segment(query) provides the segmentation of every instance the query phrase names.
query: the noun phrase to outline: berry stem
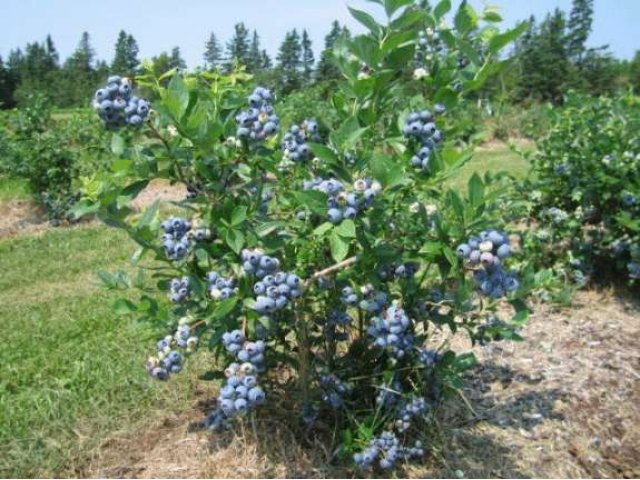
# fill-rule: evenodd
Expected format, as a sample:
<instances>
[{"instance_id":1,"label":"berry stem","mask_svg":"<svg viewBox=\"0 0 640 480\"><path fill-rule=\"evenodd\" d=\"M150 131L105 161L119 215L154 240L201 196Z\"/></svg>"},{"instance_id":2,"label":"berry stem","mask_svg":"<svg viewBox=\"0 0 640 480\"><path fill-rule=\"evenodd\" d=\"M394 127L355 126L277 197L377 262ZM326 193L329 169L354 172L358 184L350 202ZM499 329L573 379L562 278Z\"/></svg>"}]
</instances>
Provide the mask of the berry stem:
<instances>
[{"instance_id":1,"label":"berry stem","mask_svg":"<svg viewBox=\"0 0 640 480\"><path fill-rule=\"evenodd\" d=\"M356 262L357 258L358 257L354 256L349 258L320 271L314 273L304 284L305 288L307 288L311 282L311 281L321 277L325 276L334 272L350 266Z\"/></svg>"}]
</instances>

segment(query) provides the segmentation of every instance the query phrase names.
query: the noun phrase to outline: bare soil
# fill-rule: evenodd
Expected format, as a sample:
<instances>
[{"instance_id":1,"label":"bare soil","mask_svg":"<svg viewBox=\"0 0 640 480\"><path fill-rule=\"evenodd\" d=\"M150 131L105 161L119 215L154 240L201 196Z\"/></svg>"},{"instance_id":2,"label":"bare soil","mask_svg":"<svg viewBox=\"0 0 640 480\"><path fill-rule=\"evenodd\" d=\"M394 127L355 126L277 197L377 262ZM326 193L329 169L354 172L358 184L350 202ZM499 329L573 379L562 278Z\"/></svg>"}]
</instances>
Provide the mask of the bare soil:
<instances>
[{"instance_id":1,"label":"bare soil","mask_svg":"<svg viewBox=\"0 0 640 480\"><path fill-rule=\"evenodd\" d=\"M504 342L474 349L481 364L470 374L462 397L443 408L436 414L429 453L423 464L407 466L397 475L412 478L437 477L575 478L640 476L640 354L637 345L640 335L640 302L616 297L609 292L579 292L572 310L556 310L547 305L540 305L523 330L524 342ZM214 434L192 428L202 416L203 406L213 393L210 381L193 384L195 396L200 398L189 410L175 415L166 415L151 428L132 437L112 438L102 446L83 475L99 477L164 478L345 477L354 473L330 465L331 454L321 442L303 438L288 429L284 420L291 412L264 412L252 423L246 423L235 433Z\"/></svg>"},{"instance_id":2,"label":"bare soil","mask_svg":"<svg viewBox=\"0 0 640 480\"><path fill-rule=\"evenodd\" d=\"M10 201L0 202L0 238L25 233L44 230L49 227L47 216L43 209L30 200L8 200Z\"/></svg>"},{"instance_id":3,"label":"bare soil","mask_svg":"<svg viewBox=\"0 0 640 480\"><path fill-rule=\"evenodd\" d=\"M0 202L0 238L26 234L42 232L52 227L43 208L37 205L33 200L12 200ZM148 207L158 199L163 203L183 200L187 192L183 185L173 185L164 180L154 180L132 201L132 208L138 211ZM61 222L60 227L70 226L67 222ZM88 218L84 223L93 223Z\"/></svg>"}]
</instances>

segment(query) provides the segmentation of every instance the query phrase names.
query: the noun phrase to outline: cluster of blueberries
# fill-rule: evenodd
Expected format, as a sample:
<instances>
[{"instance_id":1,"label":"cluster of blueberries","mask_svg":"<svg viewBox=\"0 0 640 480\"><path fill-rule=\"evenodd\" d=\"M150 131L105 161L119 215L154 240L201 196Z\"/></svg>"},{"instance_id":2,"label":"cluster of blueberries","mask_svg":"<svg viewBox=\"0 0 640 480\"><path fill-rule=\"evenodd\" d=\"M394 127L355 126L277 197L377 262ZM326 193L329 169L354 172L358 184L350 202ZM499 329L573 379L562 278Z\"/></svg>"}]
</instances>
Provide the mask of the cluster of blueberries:
<instances>
[{"instance_id":1,"label":"cluster of blueberries","mask_svg":"<svg viewBox=\"0 0 640 480\"><path fill-rule=\"evenodd\" d=\"M550 207L552 208L547 209L545 213L551 220L554 224L560 224L567 220L569 216L567 212L559 208L555 207Z\"/></svg>"},{"instance_id":2,"label":"cluster of blueberries","mask_svg":"<svg viewBox=\"0 0 640 480\"><path fill-rule=\"evenodd\" d=\"M228 353L235 356L239 362L252 364L257 372L261 372L265 370L264 361L265 363L264 353L267 345L262 341L251 342L246 340L245 335L239 330L223 333L222 341Z\"/></svg>"},{"instance_id":3,"label":"cluster of blueberries","mask_svg":"<svg viewBox=\"0 0 640 480\"><path fill-rule=\"evenodd\" d=\"M393 468L398 461L422 457L424 452L421 442L416 441L413 447L403 447L394 433L390 431L385 431L380 436L373 439L365 450L359 453L354 454L353 459L357 467L361 469L371 468L377 459L379 467L385 470Z\"/></svg>"},{"instance_id":4,"label":"cluster of blueberries","mask_svg":"<svg viewBox=\"0 0 640 480\"><path fill-rule=\"evenodd\" d=\"M442 356L435 350L424 348L420 348L418 351L418 359L421 364L427 369L431 368L437 364L441 360Z\"/></svg>"},{"instance_id":5,"label":"cluster of blueberries","mask_svg":"<svg viewBox=\"0 0 640 480\"><path fill-rule=\"evenodd\" d=\"M431 29L425 30L419 30L414 57L414 61L416 65L426 67L427 62L431 60L433 55L440 52L444 49L444 45L437 32L435 32Z\"/></svg>"},{"instance_id":6,"label":"cluster of blueberries","mask_svg":"<svg viewBox=\"0 0 640 480\"><path fill-rule=\"evenodd\" d=\"M428 109L423 111L410 113L405 122L403 130L405 137L416 139L419 143L421 147L417 154L412 157L411 164L414 167L425 171L428 167L432 152L442 141L443 136L441 131L437 127L435 123L435 116ZM445 107L441 104L435 104L434 109L435 115L440 115L445 112Z\"/></svg>"},{"instance_id":7,"label":"cluster of blueberries","mask_svg":"<svg viewBox=\"0 0 640 480\"><path fill-rule=\"evenodd\" d=\"M640 262L638 262L632 261L627 264L627 268L629 272L629 277L634 280L640 280Z\"/></svg>"},{"instance_id":8,"label":"cluster of blueberries","mask_svg":"<svg viewBox=\"0 0 640 480\"><path fill-rule=\"evenodd\" d=\"M236 117L236 121L238 125L236 136L240 139L247 139L260 141L276 134L279 124L279 120L271 103L273 99L271 92L267 89L263 87L257 87L248 99L250 109L240 112Z\"/></svg>"},{"instance_id":9,"label":"cluster of blueberries","mask_svg":"<svg viewBox=\"0 0 640 480\"><path fill-rule=\"evenodd\" d=\"M377 181L369 179L360 179L355 181L353 185L353 191L346 193L344 184L338 180L334 179L323 180L319 178L303 182L303 190L316 190L327 194L329 198L327 200L327 218L330 223L338 223L344 219L352 219L356 217L358 213L363 211L370 206L374 199L374 197L382 191L382 185Z\"/></svg>"},{"instance_id":10,"label":"cluster of blueberries","mask_svg":"<svg viewBox=\"0 0 640 480\"><path fill-rule=\"evenodd\" d=\"M383 348L393 357L398 360L403 358L410 353L414 345L414 338L411 329L412 322L406 314L403 309L395 306L390 306L382 316L373 317L370 325L367 330L368 334L375 339L374 344L379 347Z\"/></svg>"},{"instance_id":11,"label":"cluster of blueberries","mask_svg":"<svg viewBox=\"0 0 640 480\"><path fill-rule=\"evenodd\" d=\"M322 400L333 408L339 408L343 406L344 402L344 396L351 390L349 386L334 374L326 374L320 376L319 383L322 393Z\"/></svg>"},{"instance_id":12,"label":"cluster of blueberries","mask_svg":"<svg viewBox=\"0 0 640 480\"><path fill-rule=\"evenodd\" d=\"M289 302L302 295L302 281L296 274L280 271L280 263L276 258L268 256L257 250L244 249L242 253L243 267L246 273L256 275L260 280L253 285L253 290L256 296L254 309L259 313L264 315L273 313L287 306Z\"/></svg>"},{"instance_id":13,"label":"cluster of blueberries","mask_svg":"<svg viewBox=\"0 0 640 480\"><path fill-rule=\"evenodd\" d=\"M341 292L341 302L348 306L357 306L361 309L369 313L376 314L381 312L387 303L388 299L387 294L381 291L376 291L374 287L370 284L366 284L361 290L363 295L361 301L352 287L348 286L344 287Z\"/></svg>"},{"instance_id":14,"label":"cluster of blueberries","mask_svg":"<svg viewBox=\"0 0 640 480\"><path fill-rule=\"evenodd\" d=\"M378 389L378 393L375 400L377 405L385 409L390 409L395 406L398 402L403 391L401 383L395 377L389 385L383 384L377 387Z\"/></svg>"},{"instance_id":15,"label":"cluster of blueberries","mask_svg":"<svg viewBox=\"0 0 640 480\"><path fill-rule=\"evenodd\" d=\"M217 272L213 271L207 274L208 290L211 297L217 300L220 299L228 299L236 294L234 278L226 278Z\"/></svg>"},{"instance_id":16,"label":"cluster of blueberries","mask_svg":"<svg viewBox=\"0 0 640 480\"><path fill-rule=\"evenodd\" d=\"M258 385L257 368L251 363L247 362L240 364L234 362L225 369L225 374L227 378L225 384L221 388L217 400L217 408L207 416L204 422L205 426L214 430L219 430L227 426L229 420L235 416L242 414L264 402L265 398L264 390Z\"/></svg>"},{"instance_id":17,"label":"cluster of blueberries","mask_svg":"<svg viewBox=\"0 0 640 480\"><path fill-rule=\"evenodd\" d=\"M352 324L353 320L351 316L345 312L337 310L333 310L328 316L324 322L325 337L330 341L344 341L348 339L348 327Z\"/></svg>"},{"instance_id":18,"label":"cluster of blueberries","mask_svg":"<svg viewBox=\"0 0 640 480\"><path fill-rule=\"evenodd\" d=\"M160 380L166 380L171 373L178 373L182 370L183 362L183 355L173 348L176 347L186 349L185 353L188 354L192 353L198 342L198 338L191 335L191 330L188 323L189 319L185 317L180 320L177 330L173 336L169 335L157 342L157 356L149 358L146 363L146 367L148 372L151 376Z\"/></svg>"},{"instance_id":19,"label":"cluster of blueberries","mask_svg":"<svg viewBox=\"0 0 640 480\"><path fill-rule=\"evenodd\" d=\"M285 135L281 146L284 152L285 158L295 162L304 162L313 158L313 154L307 142L311 141L316 143L322 141L319 132L318 123L312 119L307 119L300 125L293 125Z\"/></svg>"},{"instance_id":20,"label":"cluster of blueberries","mask_svg":"<svg viewBox=\"0 0 640 480\"><path fill-rule=\"evenodd\" d=\"M421 415L427 410L427 402L423 397L419 397L407 402L406 402L398 409L397 418L395 422L395 426L399 433L405 433L411 426L412 419Z\"/></svg>"},{"instance_id":21,"label":"cluster of blueberries","mask_svg":"<svg viewBox=\"0 0 640 480\"><path fill-rule=\"evenodd\" d=\"M394 264L387 264L379 268L378 273L380 279L384 281L402 278L412 278L416 274L420 267L419 263L415 262L407 262L398 265Z\"/></svg>"},{"instance_id":22,"label":"cluster of blueberries","mask_svg":"<svg viewBox=\"0 0 640 480\"><path fill-rule=\"evenodd\" d=\"M471 237L468 242L458 246L457 251L458 256L467 261L472 267L479 266L483 267L474 271L474 277L482 293L493 298L499 298L510 292L517 290L519 283L514 274L505 272L501 263L512 255L507 234L494 230L484 230L477 236Z\"/></svg>"},{"instance_id":23,"label":"cluster of blueberries","mask_svg":"<svg viewBox=\"0 0 640 480\"><path fill-rule=\"evenodd\" d=\"M190 293L190 277L186 276L180 278L175 278L171 280L169 285L170 289L168 296L169 300L174 303L180 303L184 301L189 297Z\"/></svg>"},{"instance_id":24,"label":"cluster of blueberries","mask_svg":"<svg viewBox=\"0 0 640 480\"><path fill-rule=\"evenodd\" d=\"M190 246L190 242L188 234L192 227L191 223L187 220L177 217L173 217L161 223L161 227L164 232L162 240L166 255L168 259L176 261L180 260L186 256Z\"/></svg>"},{"instance_id":25,"label":"cluster of blueberries","mask_svg":"<svg viewBox=\"0 0 640 480\"><path fill-rule=\"evenodd\" d=\"M138 126L146 119L149 113L150 107L149 103L145 100L132 95L132 87L129 79L115 75L109 77L106 86L96 91L93 104L100 117L105 123L107 127L115 128L127 125Z\"/></svg>"}]
</instances>

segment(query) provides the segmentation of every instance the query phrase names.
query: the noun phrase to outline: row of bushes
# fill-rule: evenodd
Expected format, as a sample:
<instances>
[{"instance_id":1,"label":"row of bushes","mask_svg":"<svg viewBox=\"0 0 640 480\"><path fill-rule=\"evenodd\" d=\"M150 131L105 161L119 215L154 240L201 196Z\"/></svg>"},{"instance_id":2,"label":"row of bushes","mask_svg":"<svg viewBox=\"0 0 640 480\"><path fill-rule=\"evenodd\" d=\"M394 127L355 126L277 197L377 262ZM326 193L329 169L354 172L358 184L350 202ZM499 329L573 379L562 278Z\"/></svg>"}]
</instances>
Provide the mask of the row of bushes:
<instances>
[{"instance_id":1,"label":"row of bushes","mask_svg":"<svg viewBox=\"0 0 640 480\"><path fill-rule=\"evenodd\" d=\"M62 219L72 220L69 210L78 199L81 179L107 167L106 159L109 155L109 137L91 111L76 113L67 117L53 114L47 101L41 96L33 96L27 107L14 111L4 112L0 118L0 174L28 180L31 191L36 195L36 199L44 206L49 217L54 223Z\"/></svg>"}]
</instances>

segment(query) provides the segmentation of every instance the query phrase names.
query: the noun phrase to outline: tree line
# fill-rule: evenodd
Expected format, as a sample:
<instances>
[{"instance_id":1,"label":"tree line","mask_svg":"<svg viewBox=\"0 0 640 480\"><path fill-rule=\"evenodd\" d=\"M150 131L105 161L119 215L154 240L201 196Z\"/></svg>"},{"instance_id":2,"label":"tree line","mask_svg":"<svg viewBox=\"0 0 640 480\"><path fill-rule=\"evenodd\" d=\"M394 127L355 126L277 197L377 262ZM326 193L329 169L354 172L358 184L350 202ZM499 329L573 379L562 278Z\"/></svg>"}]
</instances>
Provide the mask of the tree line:
<instances>
[{"instance_id":1,"label":"tree line","mask_svg":"<svg viewBox=\"0 0 640 480\"><path fill-rule=\"evenodd\" d=\"M528 28L511 53L511 65L493 85L501 85L487 88L486 95L502 94L513 102L550 101L558 103L569 89L575 89L596 95L607 94L617 89L631 87L640 93L640 50L631 61L616 60L605 46L590 49L586 45L593 26L593 0L574 0L569 15L557 8L540 21L532 16L528 21ZM88 32L84 32L75 51L62 64L50 34L42 43L34 42L12 50L5 61L0 56L0 108L12 108L26 103L32 93L41 93L48 97L52 104L59 107L84 107L97 86L104 81L109 72L130 76L142 71L138 43L131 34L120 30L115 46L115 54L110 64L96 57ZM331 60L331 50L338 37L351 35L346 26L334 21L325 39L320 58L315 58L312 42L307 31L295 29L287 31L274 60L262 46L258 32L249 30L244 23L236 24L231 38L224 45L212 31L204 44L203 63L198 69L230 71L240 66L258 77L259 81L283 93L303 88L313 83L336 79L339 73ZM187 68L177 45L169 52L163 52L151 58L149 65L155 74L160 75L174 68ZM429 2L421 1L424 8L430 8Z\"/></svg>"},{"instance_id":2,"label":"tree line","mask_svg":"<svg viewBox=\"0 0 640 480\"><path fill-rule=\"evenodd\" d=\"M11 108L27 103L29 96L35 93L43 94L57 107L84 107L97 86L111 73L129 76L137 75L142 69L138 44L134 37L123 30L119 33L115 46L115 53L111 63L96 58L88 32L84 32L76 49L63 63L49 34L43 43L28 43L24 49L18 48L11 50L5 62L0 56L0 108ZM307 31L294 29L287 32L274 61L261 46L259 34L255 29L252 33L243 23L235 24L233 37L223 46L213 31L204 44L203 65L196 67L203 69L229 71L242 66L250 73L262 77L261 80L285 93L301 88L313 82L337 79L338 69L332 64L329 52L340 35L350 36L350 31L335 20L325 38L324 49L316 62L311 39ZM175 68L188 68L177 45L169 52L163 52L151 58L148 65L157 76Z\"/></svg>"}]
</instances>

